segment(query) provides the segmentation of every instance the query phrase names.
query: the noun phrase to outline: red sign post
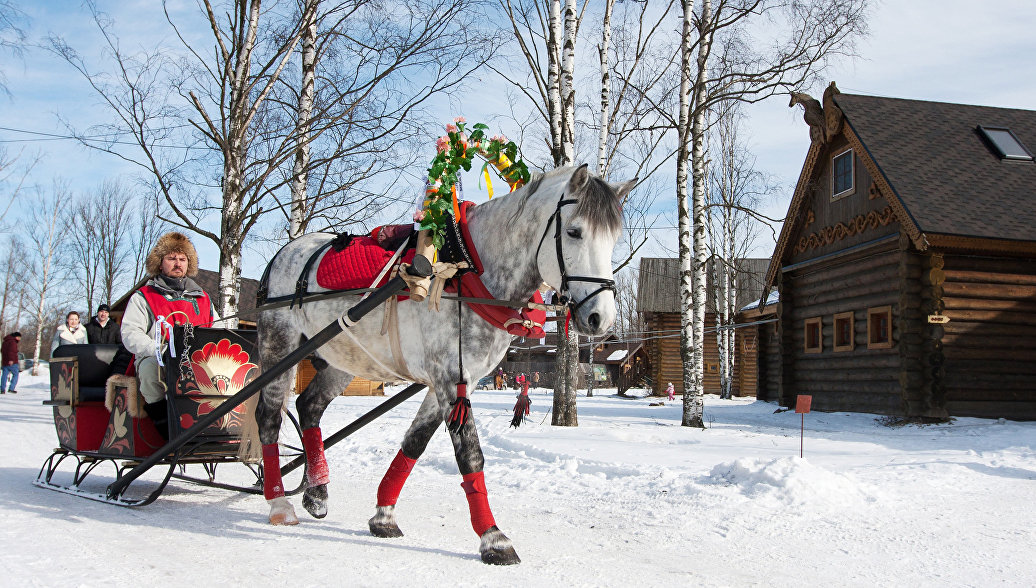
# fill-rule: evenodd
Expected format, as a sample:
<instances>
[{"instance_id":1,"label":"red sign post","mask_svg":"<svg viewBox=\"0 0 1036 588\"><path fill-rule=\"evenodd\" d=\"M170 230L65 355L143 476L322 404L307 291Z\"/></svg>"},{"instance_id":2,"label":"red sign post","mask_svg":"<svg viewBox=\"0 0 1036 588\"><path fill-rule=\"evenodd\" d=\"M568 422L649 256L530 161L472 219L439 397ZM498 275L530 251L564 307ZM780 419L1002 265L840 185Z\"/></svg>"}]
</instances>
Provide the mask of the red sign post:
<instances>
[{"instance_id":1,"label":"red sign post","mask_svg":"<svg viewBox=\"0 0 1036 588\"><path fill-rule=\"evenodd\" d=\"M802 415L801 419L802 419L800 431L800 458L804 457L803 456L804 422L804 415L810 412L812 399L811 395L797 395L795 412Z\"/></svg>"}]
</instances>

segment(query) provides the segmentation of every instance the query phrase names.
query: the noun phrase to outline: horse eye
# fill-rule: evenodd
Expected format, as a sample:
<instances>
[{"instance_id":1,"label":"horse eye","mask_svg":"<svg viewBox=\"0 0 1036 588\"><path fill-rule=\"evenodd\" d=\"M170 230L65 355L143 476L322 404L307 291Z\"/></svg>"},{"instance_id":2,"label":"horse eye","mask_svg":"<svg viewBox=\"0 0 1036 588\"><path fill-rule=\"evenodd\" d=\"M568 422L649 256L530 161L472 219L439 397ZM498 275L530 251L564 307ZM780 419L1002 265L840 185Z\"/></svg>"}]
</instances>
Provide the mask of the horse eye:
<instances>
[{"instance_id":1,"label":"horse eye","mask_svg":"<svg viewBox=\"0 0 1036 588\"><path fill-rule=\"evenodd\" d=\"M568 236L574 239L581 239L581 230L578 228L570 228L566 231Z\"/></svg>"}]
</instances>

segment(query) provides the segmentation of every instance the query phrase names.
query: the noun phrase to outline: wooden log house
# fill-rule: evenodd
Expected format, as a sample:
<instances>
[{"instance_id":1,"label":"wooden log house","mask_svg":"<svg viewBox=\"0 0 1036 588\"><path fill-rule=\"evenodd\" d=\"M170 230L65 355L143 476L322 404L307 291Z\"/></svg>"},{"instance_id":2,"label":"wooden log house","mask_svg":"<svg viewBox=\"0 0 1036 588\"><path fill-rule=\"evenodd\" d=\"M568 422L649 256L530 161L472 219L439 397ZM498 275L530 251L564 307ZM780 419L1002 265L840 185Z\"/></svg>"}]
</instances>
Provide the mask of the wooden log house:
<instances>
[{"instance_id":1,"label":"wooden log house","mask_svg":"<svg viewBox=\"0 0 1036 588\"><path fill-rule=\"evenodd\" d=\"M780 362L766 372L766 390L775 391L780 404L793 407L797 394L811 394L814 411L857 411L916 418L964 416L1036 419L1036 164L1031 156L1036 145L1036 111L841 94L831 83L821 102L804 102L812 139L766 279L767 290L776 289Z\"/></svg>"},{"instance_id":2,"label":"wooden log house","mask_svg":"<svg viewBox=\"0 0 1036 588\"><path fill-rule=\"evenodd\" d=\"M663 395L668 383L672 382L677 393L683 394L682 360L680 353L680 307L679 260L672 258L642 258L640 262L637 303L647 331L644 346L648 359L649 385L654 395ZM721 392L719 347L717 343L715 291L712 282L714 273L711 263L707 272L704 360L704 393L717 394ZM738 330L735 339L734 379L731 390L734 395L755 395L757 376L757 328ZM737 260L737 309L759 300L769 259L747 258Z\"/></svg>"}]
</instances>

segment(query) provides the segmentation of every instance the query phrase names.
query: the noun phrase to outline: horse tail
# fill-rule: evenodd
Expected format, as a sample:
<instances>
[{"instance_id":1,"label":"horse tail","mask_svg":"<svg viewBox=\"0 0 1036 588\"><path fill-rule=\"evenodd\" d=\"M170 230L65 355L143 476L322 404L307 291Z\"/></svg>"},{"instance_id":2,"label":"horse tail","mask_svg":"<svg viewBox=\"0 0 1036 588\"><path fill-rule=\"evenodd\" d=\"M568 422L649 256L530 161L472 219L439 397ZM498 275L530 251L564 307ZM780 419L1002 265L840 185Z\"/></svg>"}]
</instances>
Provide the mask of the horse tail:
<instances>
[{"instance_id":1,"label":"horse tail","mask_svg":"<svg viewBox=\"0 0 1036 588\"><path fill-rule=\"evenodd\" d=\"M258 394L245 401L243 405L249 418L244 419L238 436L239 440L238 457L246 463L259 463L262 459L262 445L259 435L259 429L256 411L258 404ZM288 411L289 394L285 394L280 409L282 414Z\"/></svg>"}]
</instances>

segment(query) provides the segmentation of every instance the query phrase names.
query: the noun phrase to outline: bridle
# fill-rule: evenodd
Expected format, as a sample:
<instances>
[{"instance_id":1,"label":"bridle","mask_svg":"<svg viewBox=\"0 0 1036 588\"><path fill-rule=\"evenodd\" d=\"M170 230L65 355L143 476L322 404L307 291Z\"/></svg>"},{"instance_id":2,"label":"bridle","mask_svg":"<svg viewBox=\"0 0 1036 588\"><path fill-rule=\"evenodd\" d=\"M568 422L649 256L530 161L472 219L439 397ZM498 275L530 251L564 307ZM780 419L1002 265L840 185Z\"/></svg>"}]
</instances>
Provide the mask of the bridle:
<instances>
[{"instance_id":1,"label":"bridle","mask_svg":"<svg viewBox=\"0 0 1036 588\"><path fill-rule=\"evenodd\" d=\"M588 276L569 275L566 268L562 251L562 246L560 213L563 206L578 203L577 199L565 199L563 193L553 213L548 221L536 251L535 261L539 272L538 259L541 248L552 224L556 227L554 233L558 265L561 275L561 285L558 292L559 296L558 303L568 307L570 312L574 313L584 304L600 293L609 290L615 293L615 280ZM602 285L577 303L572 300L568 288L570 282L586 282L600 284Z\"/></svg>"}]
</instances>

